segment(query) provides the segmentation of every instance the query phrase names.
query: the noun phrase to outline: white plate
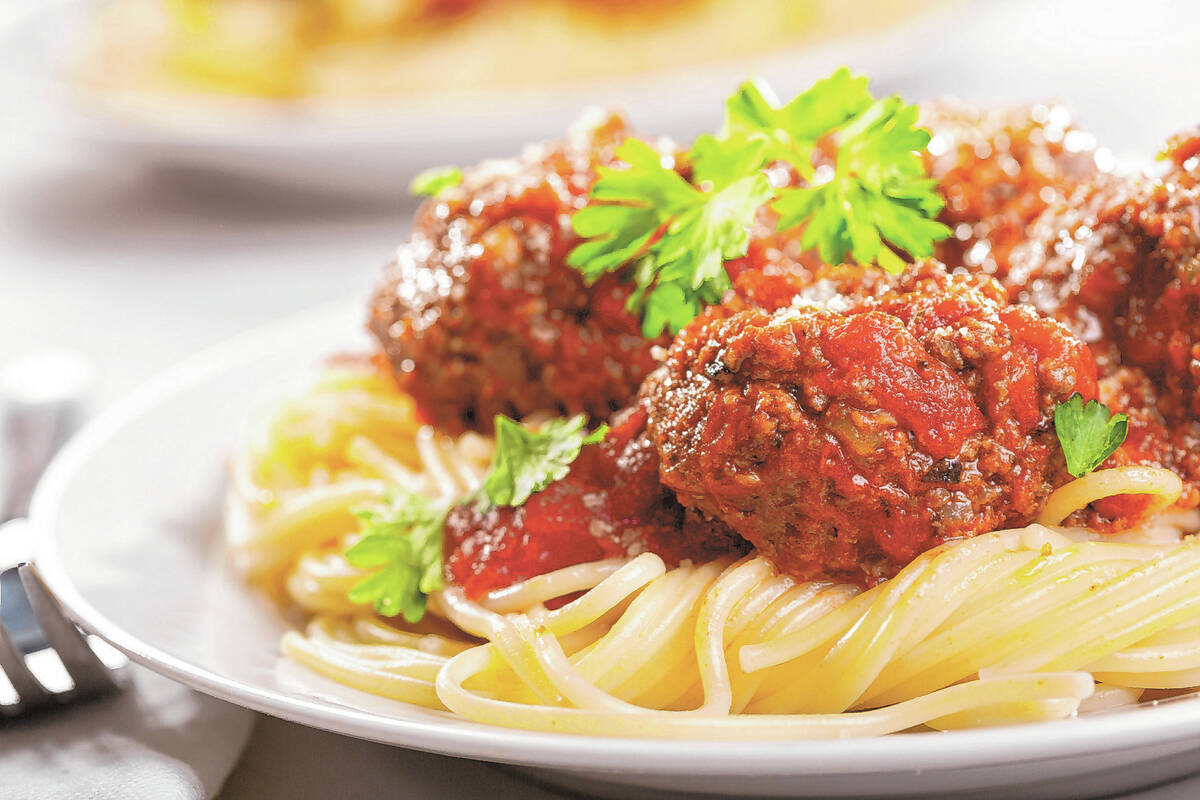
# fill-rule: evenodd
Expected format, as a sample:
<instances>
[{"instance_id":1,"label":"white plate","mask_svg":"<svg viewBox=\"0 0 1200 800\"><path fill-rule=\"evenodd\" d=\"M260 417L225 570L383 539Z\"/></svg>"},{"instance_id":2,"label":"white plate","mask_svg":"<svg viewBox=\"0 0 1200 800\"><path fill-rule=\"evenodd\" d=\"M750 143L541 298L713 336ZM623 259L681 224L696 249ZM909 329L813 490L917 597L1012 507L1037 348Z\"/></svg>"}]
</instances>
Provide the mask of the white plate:
<instances>
[{"instance_id":1,"label":"white plate","mask_svg":"<svg viewBox=\"0 0 1200 800\"><path fill-rule=\"evenodd\" d=\"M624 109L640 130L679 136L713 128L719 121L723 100L737 84L755 74L769 78L781 94L796 91L844 63L873 77L877 91L890 91L937 55L924 44L963 10L951 2L903 24L867 36L846 37L769 56L690 69L561 86L481 91L456 97L409 97L356 110L336 109L319 101L231 101L219 104L184 95L169 101L132 94L123 98L89 97L72 85L63 70L90 3L85 0L5 0L25 10L1 9L0 49L0 119L10 110L9 123L40 139L58 139L127 161L222 170L314 189L400 196L413 173L434 164L474 162L483 157L512 155L526 143L559 136L587 105Z\"/></svg>"},{"instance_id":2,"label":"white plate","mask_svg":"<svg viewBox=\"0 0 1200 800\"><path fill-rule=\"evenodd\" d=\"M313 313L239 338L179 365L94 422L56 459L35 496L31 520L39 539L36 560L47 582L78 622L149 668L228 701L315 727L415 749L539 768L541 778L587 786L649 787L735 795L841 796L918 795L946 792L1020 792L1022 797L1083 797L1165 780L1197 768L1185 755L1200 743L1200 701L1187 699L1060 722L960 732L898 735L877 739L806 742L683 742L555 735L489 727L347 689L313 675L281 658L277 644L286 625L267 600L245 587L224 559L219 512L228 455L249 412L311 379L325 354L364 347L359 303Z\"/></svg>"}]
</instances>

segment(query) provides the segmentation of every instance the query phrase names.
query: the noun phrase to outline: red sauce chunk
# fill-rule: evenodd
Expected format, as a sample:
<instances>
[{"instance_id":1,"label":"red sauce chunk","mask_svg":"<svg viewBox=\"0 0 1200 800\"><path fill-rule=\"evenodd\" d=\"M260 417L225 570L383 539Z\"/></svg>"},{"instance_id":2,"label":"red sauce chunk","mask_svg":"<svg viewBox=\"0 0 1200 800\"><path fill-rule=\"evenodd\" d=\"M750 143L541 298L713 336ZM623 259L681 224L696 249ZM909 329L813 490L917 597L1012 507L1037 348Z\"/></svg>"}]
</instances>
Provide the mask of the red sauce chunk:
<instances>
[{"instance_id":1,"label":"red sauce chunk","mask_svg":"<svg viewBox=\"0 0 1200 800\"><path fill-rule=\"evenodd\" d=\"M874 386L880 409L889 413L912 432L917 441L932 455L941 458L955 455L968 437L984 428L984 419L965 384L943 363L931 358L897 318L877 311L841 319L821 332L822 347L835 371L826 374L841 381L870 383Z\"/></svg>"},{"instance_id":2,"label":"red sauce chunk","mask_svg":"<svg viewBox=\"0 0 1200 800\"><path fill-rule=\"evenodd\" d=\"M658 455L644 433L646 412L638 406L619 413L602 444L585 447L565 478L557 481L519 507L495 507L481 512L473 503L457 507L448 516L445 529L445 561L448 580L464 588L475 599L490 591L567 566L602 559L635 555L650 549L674 565L685 559L708 560L724 554L745 552L749 545L719 523L703 521L697 514L686 512L658 480Z\"/></svg>"}]
</instances>

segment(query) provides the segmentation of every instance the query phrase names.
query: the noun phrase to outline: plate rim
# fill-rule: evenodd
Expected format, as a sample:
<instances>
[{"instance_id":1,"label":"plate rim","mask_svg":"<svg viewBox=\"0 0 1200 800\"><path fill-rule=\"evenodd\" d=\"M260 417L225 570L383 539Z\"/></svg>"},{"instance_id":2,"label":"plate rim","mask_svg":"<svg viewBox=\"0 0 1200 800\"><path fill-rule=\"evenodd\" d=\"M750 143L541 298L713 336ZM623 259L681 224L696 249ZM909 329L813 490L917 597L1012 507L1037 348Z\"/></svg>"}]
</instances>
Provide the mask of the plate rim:
<instances>
[{"instance_id":1,"label":"plate rim","mask_svg":"<svg viewBox=\"0 0 1200 800\"><path fill-rule=\"evenodd\" d=\"M77 623L152 671L227 702L319 729L398 746L459 757L552 769L649 773L660 775L826 776L981 768L1105 754L1140 746L1168 745L1200 734L1200 698L1165 702L1076 719L940 733L936 732L832 740L660 739L591 736L527 731L458 721L449 727L432 720L393 717L318 698L280 692L223 675L170 654L128 632L95 608L72 581L58 549L58 512L72 479L91 457L140 416L223 371L281 353L301 328L335 332L360 305L347 299L254 328L201 351L168 368L95 417L60 451L37 486L31 505L30 528L35 540L34 563L47 585ZM313 353L314 365L324 355Z\"/></svg>"}]
</instances>

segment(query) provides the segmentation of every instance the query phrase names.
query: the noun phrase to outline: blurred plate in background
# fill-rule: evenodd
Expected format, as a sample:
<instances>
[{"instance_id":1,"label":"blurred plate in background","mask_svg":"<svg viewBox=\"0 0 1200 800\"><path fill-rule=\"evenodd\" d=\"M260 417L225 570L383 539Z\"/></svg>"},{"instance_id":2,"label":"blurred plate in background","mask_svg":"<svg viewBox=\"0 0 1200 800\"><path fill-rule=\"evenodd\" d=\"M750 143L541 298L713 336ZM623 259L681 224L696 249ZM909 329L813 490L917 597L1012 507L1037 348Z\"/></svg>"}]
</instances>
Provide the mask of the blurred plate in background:
<instances>
[{"instance_id":1,"label":"blurred plate in background","mask_svg":"<svg viewBox=\"0 0 1200 800\"><path fill-rule=\"evenodd\" d=\"M589 104L625 109L640 130L683 136L717 125L722 101L740 81L757 74L768 78L782 94L799 89L838 65L849 64L891 87L931 57L927 44L965 12L964 4L937 0L901 4L874 0L754 0L750 4L708 0L663 0L662 4L716 8L700 23L681 18L612 26L577 23L575 40L558 35L570 26L560 18L542 15L536 22L501 17L472 24L449 43L397 44L394 53L376 48L374 84L362 59L344 58L311 86L281 84L288 64L270 64L265 50L261 63L245 53L229 53L231 69L243 67L243 73L222 75L211 51L190 56L184 81L151 76L133 43L137 24L97 16L97 3L63 0L26 6L0 33L0 86L17 127L41 139L57 138L99 149L107 155L142 163L169 163L249 175L311 189L398 194L412 174L429 165L511 154L525 143L559 135ZM776 29L763 31L762 16L773 8ZM196 0L163 0L179 7L206 8ZM596 0L561 0L561 4L590 6L596 16ZM529 8L556 8L555 2L540 2ZM755 46L745 46L755 36L766 37ZM306 5L273 2L275 8Z\"/></svg>"}]
</instances>

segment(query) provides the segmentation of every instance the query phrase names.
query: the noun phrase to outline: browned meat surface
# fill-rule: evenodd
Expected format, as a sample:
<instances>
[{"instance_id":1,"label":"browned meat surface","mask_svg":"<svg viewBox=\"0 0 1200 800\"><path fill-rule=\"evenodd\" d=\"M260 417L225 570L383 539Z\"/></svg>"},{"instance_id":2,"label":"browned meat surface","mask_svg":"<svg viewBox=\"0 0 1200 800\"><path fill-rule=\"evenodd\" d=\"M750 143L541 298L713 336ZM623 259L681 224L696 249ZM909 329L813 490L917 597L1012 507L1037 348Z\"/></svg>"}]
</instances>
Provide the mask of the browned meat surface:
<instances>
[{"instance_id":1,"label":"browned meat surface","mask_svg":"<svg viewBox=\"0 0 1200 800\"><path fill-rule=\"evenodd\" d=\"M447 430L488 429L497 412L518 418L540 411L563 415L584 411L599 421L631 401L641 380L655 365L636 318L624 309L631 289L612 275L587 288L578 272L565 265L565 257L578 241L570 227L570 214L583 205L597 166L612 162L614 149L627 134L620 119L610 118L561 142L529 149L519 160L486 163L467 173L463 185L422 206L411 240L402 247L371 302L369 327L380 342L402 388L414 395L424 415Z\"/></svg>"},{"instance_id":2,"label":"browned meat surface","mask_svg":"<svg viewBox=\"0 0 1200 800\"><path fill-rule=\"evenodd\" d=\"M1027 283L1021 297L1068 322L1096 346L1099 357L1144 370L1160 388L1159 407L1167 419L1175 421L1200 417L1200 296L1200 174L1177 168L1164 177L1105 178L1081 188L1069 201L1048 211L1034 226L1034 239L1014 254L1014 276Z\"/></svg>"},{"instance_id":3,"label":"browned meat surface","mask_svg":"<svg viewBox=\"0 0 1200 800\"><path fill-rule=\"evenodd\" d=\"M871 584L892 575L918 554L942 541L1029 521L1052 488L1068 479L1051 423L1054 406L1076 391L1095 397L1095 365L1087 348L1064 326L1024 306L1008 306L1003 289L990 279L946 274L938 264L924 264L899 281L894 290L855 300L843 296L774 311L714 308L684 329L672 345L665 365L647 380L642 395L650 410L648 430L662 457L662 477L684 504L725 522L788 573L800 579L825 577Z\"/></svg>"}]
</instances>

